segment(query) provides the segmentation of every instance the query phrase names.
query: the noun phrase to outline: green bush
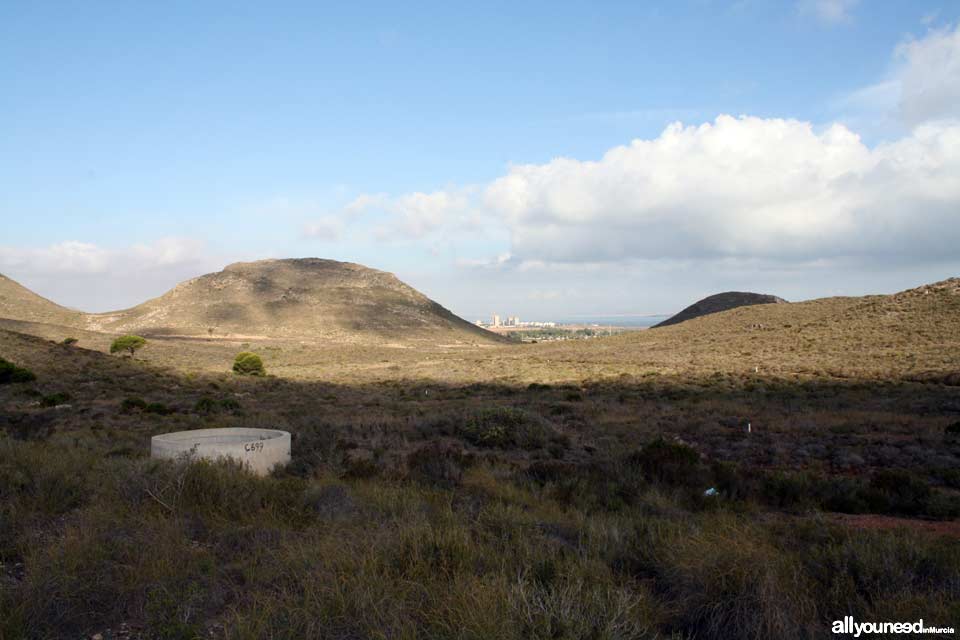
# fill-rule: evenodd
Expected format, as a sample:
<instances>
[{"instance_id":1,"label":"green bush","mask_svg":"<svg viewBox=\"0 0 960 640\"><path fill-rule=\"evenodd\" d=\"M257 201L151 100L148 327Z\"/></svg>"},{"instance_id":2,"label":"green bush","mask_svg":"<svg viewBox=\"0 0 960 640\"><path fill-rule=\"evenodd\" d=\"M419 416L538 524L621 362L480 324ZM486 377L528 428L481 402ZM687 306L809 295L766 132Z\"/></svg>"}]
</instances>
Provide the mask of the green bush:
<instances>
[{"instance_id":1,"label":"green bush","mask_svg":"<svg viewBox=\"0 0 960 640\"><path fill-rule=\"evenodd\" d=\"M432 442L424 445L408 455L407 462L411 477L419 481L440 486L454 486L460 484L463 475L463 471L468 461L467 457L460 447L440 442Z\"/></svg>"},{"instance_id":2,"label":"green bush","mask_svg":"<svg viewBox=\"0 0 960 640\"><path fill-rule=\"evenodd\" d=\"M233 366L233 371L240 375L264 376L266 372L262 360L259 355L249 352L241 352L236 357Z\"/></svg>"},{"instance_id":3,"label":"green bush","mask_svg":"<svg viewBox=\"0 0 960 640\"><path fill-rule=\"evenodd\" d=\"M700 461L700 455L692 447L680 442L668 442L661 437L647 444L642 450L628 457L628 463L638 467L649 481L670 485L682 485L686 486L705 482L704 469Z\"/></svg>"},{"instance_id":4,"label":"green bush","mask_svg":"<svg viewBox=\"0 0 960 640\"><path fill-rule=\"evenodd\" d=\"M112 343L110 349L110 353L119 353L126 352L129 357L133 356L135 352L145 346L146 340L140 336L132 335L126 335L117 338Z\"/></svg>"},{"instance_id":5,"label":"green bush","mask_svg":"<svg viewBox=\"0 0 960 640\"><path fill-rule=\"evenodd\" d=\"M159 402L153 402L148 404L143 408L143 412L160 415L168 415L174 413L175 410Z\"/></svg>"},{"instance_id":6,"label":"green bush","mask_svg":"<svg viewBox=\"0 0 960 640\"><path fill-rule=\"evenodd\" d=\"M208 415L223 412L231 412L236 414L240 413L241 408L239 402L232 398L226 398L221 400L217 400L208 396L201 398L194 404L194 412Z\"/></svg>"},{"instance_id":7,"label":"green bush","mask_svg":"<svg viewBox=\"0 0 960 640\"><path fill-rule=\"evenodd\" d=\"M74 345L78 343L78 339L74 337L68 337L63 340L61 344L65 345L66 346L70 346Z\"/></svg>"},{"instance_id":8,"label":"green bush","mask_svg":"<svg viewBox=\"0 0 960 640\"><path fill-rule=\"evenodd\" d=\"M36 378L35 374L29 370L15 365L7 360L0 358L0 384L22 383L34 381Z\"/></svg>"},{"instance_id":9,"label":"green bush","mask_svg":"<svg viewBox=\"0 0 960 640\"><path fill-rule=\"evenodd\" d=\"M469 442L477 446L506 449L516 447L529 450L541 448L552 442L565 444L565 439L548 423L539 416L513 407L494 407L481 410L469 417L460 430L462 436Z\"/></svg>"},{"instance_id":10,"label":"green bush","mask_svg":"<svg viewBox=\"0 0 960 640\"><path fill-rule=\"evenodd\" d=\"M70 401L71 397L68 393L61 392L47 395L40 399L40 405L44 407L52 407L65 404Z\"/></svg>"},{"instance_id":11,"label":"green bush","mask_svg":"<svg viewBox=\"0 0 960 640\"><path fill-rule=\"evenodd\" d=\"M146 409L147 403L142 398L136 397L128 397L123 400L121 404L121 411L125 413L130 413L137 410L142 411Z\"/></svg>"},{"instance_id":12,"label":"green bush","mask_svg":"<svg viewBox=\"0 0 960 640\"><path fill-rule=\"evenodd\" d=\"M194 411L198 413L209 414L217 412L218 408L218 404L217 401L209 397L202 397L194 404Z\"/></svg>"},{"instance_id":13,"label":"green bush","mask_svg":"<svg viewBox=\"0 0 960 640\"><path fill-rule=\"evenodd\" d=\"M892 513L908 515L916 515L926 512L932 493L931 487L921 479L910 473L898 470L880 470L872 477L865 495L867 502L873 511L880 513Z\"/></svg>"}]
</instances>

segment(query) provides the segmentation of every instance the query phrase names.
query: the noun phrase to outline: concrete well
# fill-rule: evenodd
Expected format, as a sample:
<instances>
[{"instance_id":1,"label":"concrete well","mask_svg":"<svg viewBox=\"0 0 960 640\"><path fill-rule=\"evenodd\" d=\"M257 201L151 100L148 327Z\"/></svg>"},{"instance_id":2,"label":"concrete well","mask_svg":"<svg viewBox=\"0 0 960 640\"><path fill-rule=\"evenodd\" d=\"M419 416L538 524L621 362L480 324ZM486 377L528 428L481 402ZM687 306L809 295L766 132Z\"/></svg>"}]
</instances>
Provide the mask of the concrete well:
<instances>
[{"instance_id":1,"label":"concrete well","mask_svg":"<svg viewBox=\"0 0 960 640\"><path fill-rule=\"evenodd\" d=\"M278 430L250 428L217 428L184 431L158 435L151 438L151 457L165 459L179 459L183 458L216 460L222 458L230 458L240 462L257 475L267 475L274 467L284 465L290 461L291 437L289 432Z\"/></svg>"}]
</instances>

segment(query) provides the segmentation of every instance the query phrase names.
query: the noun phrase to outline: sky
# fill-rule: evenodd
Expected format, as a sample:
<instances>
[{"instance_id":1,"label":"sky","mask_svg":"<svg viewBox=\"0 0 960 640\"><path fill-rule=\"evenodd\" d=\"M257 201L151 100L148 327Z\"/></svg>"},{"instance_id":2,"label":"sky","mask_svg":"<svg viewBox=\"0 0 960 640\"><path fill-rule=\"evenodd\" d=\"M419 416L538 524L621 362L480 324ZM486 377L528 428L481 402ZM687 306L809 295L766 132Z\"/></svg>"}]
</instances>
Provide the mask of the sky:
<instances>
[{"instance_id":1,"label":"sky","mask_svg":"<svg viewBox=\"0 0 960 640\"><path fill-rule=\"evenodd\" d=\"M960 2L926 0L867 0L455 3L177 2L6 2L0 5L0 272L60 304L93 312L128 307L161 294L179 282L237 261L312 256L349 261L388 271L469 320L509 314L532 320L666 314L719 290L750 290L795 299L891 292L960 274Z\"/></svg>"}]
</instances>

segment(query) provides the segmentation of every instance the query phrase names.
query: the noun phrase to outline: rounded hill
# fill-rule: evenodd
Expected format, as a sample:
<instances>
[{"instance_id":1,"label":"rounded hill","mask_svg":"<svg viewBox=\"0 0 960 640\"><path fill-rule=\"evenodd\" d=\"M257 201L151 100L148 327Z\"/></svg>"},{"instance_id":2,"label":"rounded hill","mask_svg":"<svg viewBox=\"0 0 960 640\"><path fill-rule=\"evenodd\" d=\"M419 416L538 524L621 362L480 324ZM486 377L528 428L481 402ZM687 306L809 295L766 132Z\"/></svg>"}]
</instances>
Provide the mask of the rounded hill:
<instances>
[{"instance_id":1,"label":"rounded hill","mask_svg":"<svg viewBox=\"0 0 960 640\"><path fill-rule=\"evenodd\" d=\"M764 304L786 303L788 301L773 295L745 292L725 292L709 296L689 306L673 316L657 324L653 328L672 325L703 316L745 306Z\"/></svg>"},{"instance_id":2,"label":"rounded hill","mask_svg":"<svg viewBox=\"0 0 960 640\"><path fill-rule=\"evenodd\" d=\"M235 263L218 272L201 276L180 284L166 294L124 311L86 316L89 330L112 332L138 332L147 335L167 335L250 338L329 339L352 341L436 338L462 341L497 340L497 336L472 325L390 274L357 264L316 258L304 258Z\"/></svg>"}]
</instances>

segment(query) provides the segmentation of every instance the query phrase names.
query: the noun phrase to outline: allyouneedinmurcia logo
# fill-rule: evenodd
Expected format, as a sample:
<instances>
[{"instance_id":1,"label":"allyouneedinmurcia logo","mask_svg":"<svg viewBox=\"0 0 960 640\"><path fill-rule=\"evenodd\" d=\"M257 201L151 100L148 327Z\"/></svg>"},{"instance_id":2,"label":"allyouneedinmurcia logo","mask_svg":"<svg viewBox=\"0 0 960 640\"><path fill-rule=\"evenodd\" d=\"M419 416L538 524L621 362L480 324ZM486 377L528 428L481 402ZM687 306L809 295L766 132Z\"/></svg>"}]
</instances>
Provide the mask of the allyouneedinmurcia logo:
<instances>
[{"instance_id":1,"label":"allyouneedinmurcia logo","mask_svg":"<svg viewBox=\"0 0 960 640\"><path fill-rule=\"evenodd\" d=\"M845 616L843 620L837 620L832 623L832 634L838 634L853 635L853 637L859 637L864 634L926 634L953 635L955 630L951 627L927 627L922 619L914 622L856 622L852 616Z\"/></svg>"}]
</instances>

